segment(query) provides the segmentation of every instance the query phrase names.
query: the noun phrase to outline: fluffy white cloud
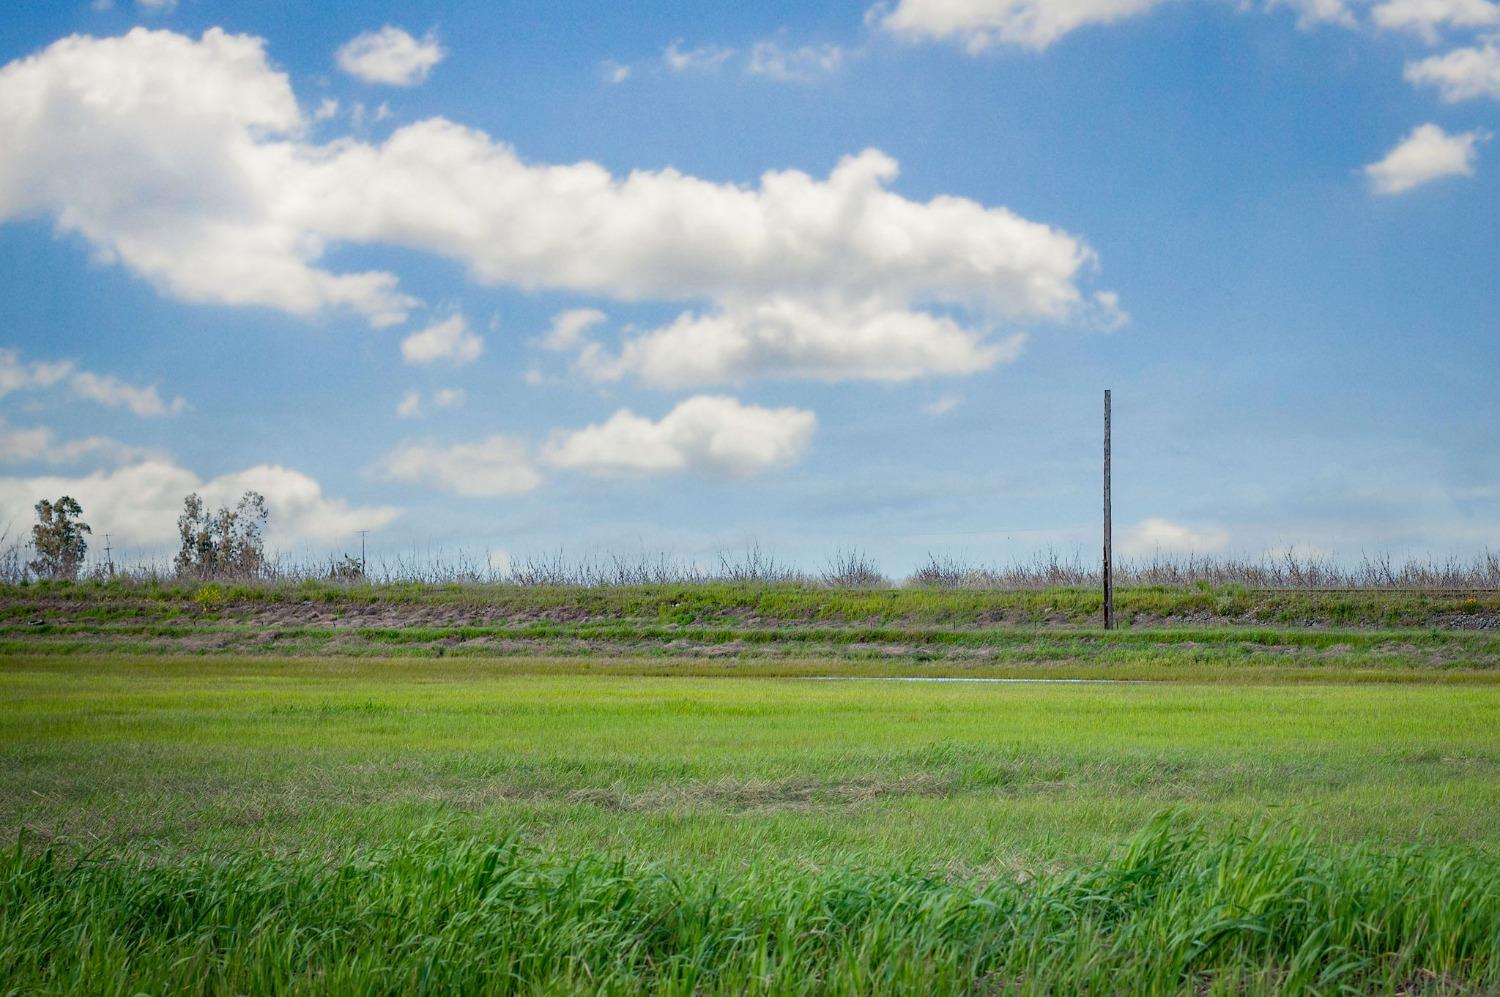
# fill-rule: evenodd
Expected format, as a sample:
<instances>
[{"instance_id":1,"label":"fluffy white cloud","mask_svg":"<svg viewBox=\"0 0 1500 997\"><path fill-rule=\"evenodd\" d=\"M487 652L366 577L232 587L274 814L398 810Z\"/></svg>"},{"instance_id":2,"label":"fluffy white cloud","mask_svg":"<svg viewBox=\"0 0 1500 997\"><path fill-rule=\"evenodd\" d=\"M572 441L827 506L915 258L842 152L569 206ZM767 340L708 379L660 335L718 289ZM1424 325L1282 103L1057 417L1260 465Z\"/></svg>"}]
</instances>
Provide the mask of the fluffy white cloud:
<instances>
[{"instance_id":1,"label":"fluffy white cloud","mask_svg":"<svg viewBox=\"0 0 1500 997\"><path fill-rule=\"evenodd\" d=\"M817 46L810 45L793 48L785 47L776 41L766 40L753 45L747 69L751 74L764 76L781 82L808 83L837 72L844 64L846 53L840 46L829 44Z\"/></svg>"},{"instance_id":2,"label":"fluffy white cloud","mask_svg":"<svg viewBox=\"0 0 1500 997\"><path fill-rule=\"evenodd\" d=\"M120 262L165 293L182 300L237 305L267 305L304 316L337 306L353 307L378 324L402 321L413 300L396 292L394 275L381 273L331 274L310 265L322 254L327 238L305 223L308 172L322 152L291 140L305 125L286 76L268 67L261 40L210 29L198 41L169 32L138 28L119 38L70 37L0 70L0 132L8 136L0 156L0 219L51 215L60 231L84 237L101 260Z\"/></svg>"},{"instance_id":3,"label":"fluffy white cloud","mask_svg":"<svg viewBox=\"0 0 1500 997\"><path fill-rule=\"evenodd\" d=\"M1385 0L1373 8L1371 15L1373 22L1382 29L1408 32L1418 35L1430 44L1435 44L1440 38L1440 27L1485 28L1500 24L1500 5L1488 0Z\"/></svg>"},{"instance_id":4,"label":"fluffy white cloud","mask_svg":"<svg viewBox=\"0 0 1500 997\"><path fill-rule=\"evenodd\" d=\"M408 419L420 417L422 412L420 391L410 390L405 393L397 406L395 411L398 418Z\"/></svg>"},{"instance_id":5,"label":"fluffy white cloud","mask_svg":"<svg viewBox=\"0 0 1500 997\"><path fill-rule=\"evenodd\" d=\"M1196 526L1176 523L1163 518L1152 517L1141 521L1125 531L1120 544L1121 552L1129 556L1150 556L1156 554L1207 554L1223 550L1229 544L1229 534L1216 526Z\"/></svg>"},{"instance_id":6,"label":"fluffy white cloud","mask_svg":"<svg viewBox=\"0 0 1500 997\"><path fill-rule=\"evenodd\" d=\"M75 372L75 365L69 361L23 361L18 351L11 349L0 349L0 399L15 391L45 389L51 387L65 380Z\"/></svg>"},{"instance_id":7,"label":"fluffy white cloud","mask_svg":"<svg viewBox=\"0 0 1500 997\"><path fill-rule=\"evenodd\" d=\"M95 436L70 440L59 439L49 426L13 427L0 418L0 463L43 462L49 464L68 464L89 458L114 463L123 463L153 455L148 449L128 445L109 437Z\"/></svg>"},{"instance_id":8,"label":"fluffy white cloud","mask_svg":"<svg viewBox=\"0 0 1500 997\"><path fill-rule=\"evenodd\" d=\"M143 417L156 417L179 413L187 407L185 399L178 397L169 402L163 401L156 385L140 386L130 385L111 375L101 375L86 371L79 371L70 378L69 383L74 395L111 407L126 408L136 415Z\"/></svg>"},{"instance_id":9,"label":"fluffy white cloud","mask_svg":"<svg viewBox=\"0 0 1500 997\"><path fill-rule=\"evenodd\" d=\"M715 72L734 54L734 49L715 45L707 45L690 49L682 49L682 39L677 39L668 45L663 54L663 64L674 73L697 72Z\"/></svg>"},{"instance_id":10,"label":"fluffy white cloud","mask_svg":"<svg viewBox=\"0 0 1500 997\"><path fill-rule=\"evenodd\" d=\"M1478 143L1489 140L1488 133L1478 130L1450 135L1433 123L1418 126L1382 159L1364 168L1373 192L1382 195L1398 194L1443 177L1473 175Z\"/></svg>"},{"instance_id":11,"label":"fluffy white cloud","mask_svg":"<svg viewBox=\"0 0 1500 997\"><path fill-rule=\"evenodd\" d=\"M1146 13L1164 0L900 0L894 9L872 8L872 20L896 35L912 41L956 41L972 54L1004 43L1040 51L1075 29L1094 24L1107 24Z\"/></svg>"},{"instance_id":12,"label":"fluffy white cloud","mask_svg":"<svg viewBox=\"0 0 1500 997\"><path fill-rule=\"evenodd\" d=\"M1026 337L1019 333L994 343L946 317L888 306L877 300L852 305L835 301L822 304L795 298L776 298L753 304L728 307L707 315L684 314L671 324L628 340L618 355L609 355L598 343L586 345L580 354L579 367L594 380L608 382L631 376L650 386L668 388L705 384L736 383L755 377L794 378L833 381L857 379L898 382L926 376L971 374L1018 357Z\"/></svg>"},{"instance_id":13,"label":"fluffy white cloud","mask_svg":"<svg viewBox=\"0 0 1500 997\"><path fill-rule=\"evenodd\" d=\"M442 388L435 391L432 397L434 405L439 408L455 408L462 407L466 401L466 391L461 388Z\"/></svg>"},{"instance_id":14,"label":"fluffy white cloud","mask_svg":"<svg viewBox=\"0 0 1500 997\"><path fill-rule=\"evenodd\" d=\"M341 47L336 54L336 62L343 71L368 83L402 86L411 86L424 80L430 72L447 55L431 32L420 41L401 28L386 26L379 30L362 33Z\"/></svg>"},{"instance_id":15,"label":"fluffy white cloud","mask_svg":"<svg viewBox=\"0 0 1500 997\"><path fill-rule=\"evenodd\" d=\"M176 523L185 495L197 491L211 506L232 505L245 490L253 489L265 495L271 512L268 535L271 544L284 546L301 541L334 542L360 529L377 529L390 523L400 511L391 507L358 507L324 495L318 481L291 469L273 465L262 465L206 480L167 459L149 459L111 470L79 476L0 477L0 509L11 515L30 508L37 500L69 494L79 501L96 535L111 533L116 542L149 547L168 545L176 538Z\"/></svg>"},{"instance_id":16,"label":"fluffy white cloud","mask_svg":"<svg viewBox=\"0 0 1500 997\"><path fill-rule=\"evenodd\" d=\"M186 400L180 397L173 398L170 402L163 400L156 385L140 386L128 384L112 374L102 374L78 369L72 361L23 361L15 349L0 349L0 397L20 390L41 390L65 383L75 397L117 408L126 408L141 417L155 417L178 414L188 406Z\"/></svg>"},{"instance_id":17,"label":"fluffy white cloud","mask_svg":"<svg viewBox=\"0 0 1500 997\"><path fill-rule=\"evenodd\" d=\"M608 319L604 312L595 309L582 308L564 311L554 316L548 331L541 339L539 345L546 349L556 351L565 351L577 349L583 345L585 332Z\"/></svg>"},{"instance_id":18,"label":"fluffy white cloud","mask_svg":"<svg viewBox=\"0 0 1500 997\"><path fill-rule=\"evenodd\" d=\"M169 294L186 300L265 305L301 315L351 307L378 325L401 321L414 304L388 272L336 274L316 266L328 246L343 243L401 246L458 260L481 282L633 300L652 299L708 304L707 317L687 313L675 325L706 330L703 351L722 351L716 329L772 322L764 316L814 312L858 314L860 327L905 325L907 338L931 332L943 340L892 358L868 357L849 367L888 370L913 355L947 357L909 376L952 370L955 336L979 343L997 322L1072 320L1094 307L1078 285L1095 264L1093 251L1068 233L965 198L943 196L919 203L889 191L898 164L875 149L844 158L826 179L793 170L766 173L755 186L708 182L667 169L614 176L597 164L537 165L480 132L438 118L407 124L378 145L346 138L321 146L304 141L309 126L284 75L269 68L261 41L211 30L198 39L138 29L119 39L70 38L0 70L0 219L45 214ZM833 347L808 350L790 341L793 353L760 364L766 370L789 370L806 354L819 363ZM959 369L974 369L972 355L1003 356L1004 345L973 347Z\"/></svg>"},{"instance_id":19,"label":"fluffy white cloud","mask_svg":"<svg viewBox=\"0 0 1500 997\"><path fill-rule=\"evenodd\" d=\"M611 60L606 59L600 65L600 74L604 81L611 85L616 85L624 82L631 77L632 70L630 66Z\"/></svg>"},{"instance_id":20,"label":"fluffy white cloud","mask_svg":"<svg viewBox=\"0 0 1500 997\"><path fill-rule=\"evenodd\" d=\"M525 442L502 434L475 442L444 446L429 442L406 442L371 467L371 473L382 479L426 486L468 497L486 497L516 494L530 491L542 483L542 476L531 461Z\"/></svg>"},{"instance_id":21,"label":"fluffy white cloud","mask_svg":"<svg viewBox=\"0 0 1500 997\"><path fill-rule=\"evenodd\" d=\"M681 402L657 422L622 409L604 422L554 436L543 452L543 459L554 466L594 473L658 473L694 471L735 478L746 477L797 458L806 450L817 422L814 413L794 408L769 409L741 403L732 397L698 396Z\"/></svg>"},{"instance_id":22,"label":"fluffy white cloud","mask_svg":"<svg viewBox=\"0 0 1500 997\"><path fill-rule=\"evenodd\" d=\"M1411 83L1437 87L1443 100L1450 103L1482 97L1500 100L1500 42L1488 41L1482 45L1459 49L1443 54L1408 63L1404 71L1405 79Z\"/></svg>"},{"instance_id":23,"label":"fluffy white cloud","mask_svg":"<svg viewBox=\"0 0 1500 997\"><path fill-rule=\"evenodd\" d=\"M410 364L428 364L444 359L457 367L476 361L483 352L483 339L471 330L463 316L455 314L406 337L401 344L402 357Z\"/></svg>"}]
</instances>

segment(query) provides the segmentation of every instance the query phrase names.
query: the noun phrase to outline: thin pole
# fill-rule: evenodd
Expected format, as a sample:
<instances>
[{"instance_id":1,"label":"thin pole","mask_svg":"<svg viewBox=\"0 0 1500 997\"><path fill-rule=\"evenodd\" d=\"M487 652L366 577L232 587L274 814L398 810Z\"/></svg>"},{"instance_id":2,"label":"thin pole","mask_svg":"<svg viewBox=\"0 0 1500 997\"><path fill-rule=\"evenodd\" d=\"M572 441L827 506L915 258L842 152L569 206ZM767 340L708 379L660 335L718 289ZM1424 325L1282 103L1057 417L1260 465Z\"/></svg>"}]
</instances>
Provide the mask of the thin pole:
<instances>
[{"instance_id":1,"label":"thin pole","mask_svg":"<svg viewBox=\"0 0 1500 997\"><path fill-rule=\"evenodd\" d=\"M1114 629L1114 618L1112 567L1112 521L1111 498L1111 391L1105 388L1104 393L1103 493L1103 565L1104 629Z\"/></svg>"},{"instance_id":2,"label":"thin pole","mask_svg":"<svg viewBox=\"0 0 1500 997\"><path fill-rule=\"evenodd\" d=\"M367 573L366 556L366 540L367 530L358 530L361 537L361 575L363 576Z\"/></svg>"}]
</instances>

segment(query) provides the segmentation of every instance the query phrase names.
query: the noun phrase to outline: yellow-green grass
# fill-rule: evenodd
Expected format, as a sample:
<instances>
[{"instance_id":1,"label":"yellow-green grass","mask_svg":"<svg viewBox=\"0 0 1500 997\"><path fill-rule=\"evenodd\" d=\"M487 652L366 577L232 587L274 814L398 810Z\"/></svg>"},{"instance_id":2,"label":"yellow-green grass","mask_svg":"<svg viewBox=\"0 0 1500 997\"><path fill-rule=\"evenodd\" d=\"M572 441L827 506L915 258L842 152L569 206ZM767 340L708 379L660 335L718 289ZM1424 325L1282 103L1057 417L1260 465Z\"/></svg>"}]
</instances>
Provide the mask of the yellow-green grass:
<instances>
[{"instance_id":1,"label":"yellow-green grass","mask_svg":"<svg viewBox=\"0 0 1500 997\"><path fill-rule=\"evenodd\" d=\"M802 677L756 677L754 663L505 659L276 659L13 656L0 658L0 833L116 851L126 847L168 854L244 848L318 852L397 839L434 822L491 839L512 835L553 853L607 852L694 868L740 868L775 859L819 867L854 862L891 868L913 863L968 875L1094 860L1164 810L1220 829L1268 818L1305 828L1330 841L1469 846L1500 851L1500 690L1486 673L1468 684L1411 683L1228 683L1006 684L812 680L809 673L851 671L849 662L802 662Z\"/></svg>"}]
</instances>

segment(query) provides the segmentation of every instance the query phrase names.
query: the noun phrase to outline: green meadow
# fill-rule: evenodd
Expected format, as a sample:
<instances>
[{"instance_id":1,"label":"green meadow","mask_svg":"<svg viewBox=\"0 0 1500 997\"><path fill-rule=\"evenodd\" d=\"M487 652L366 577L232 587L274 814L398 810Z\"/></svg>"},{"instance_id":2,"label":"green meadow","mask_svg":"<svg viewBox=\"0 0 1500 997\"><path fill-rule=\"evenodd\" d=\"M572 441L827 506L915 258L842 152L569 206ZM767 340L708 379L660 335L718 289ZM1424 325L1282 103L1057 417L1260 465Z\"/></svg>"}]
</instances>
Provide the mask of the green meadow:
<instances>
[{"instance_id":1,"label":"green meadow","mask_svg":"<svg viewBox=\"0 0 1500 997\"><path fill-rule=\"evenodd\" d=\"M0 831L13 845L0 860L0 974L15 992L447 992L860 993L1265 992L1494 993L1500 986L1500 636L1416 619L1396 628L1313 617L1309 623L1144 622L1109 634L1081 622L986 624L954 612L756 614L715 610L664 621L661 597L625 605L623 593L563 620L546 600L497 614L489 603L201 598L189 591L86 601L57 591L10 601L0 642Z\"/></svg>"}]
</instances>

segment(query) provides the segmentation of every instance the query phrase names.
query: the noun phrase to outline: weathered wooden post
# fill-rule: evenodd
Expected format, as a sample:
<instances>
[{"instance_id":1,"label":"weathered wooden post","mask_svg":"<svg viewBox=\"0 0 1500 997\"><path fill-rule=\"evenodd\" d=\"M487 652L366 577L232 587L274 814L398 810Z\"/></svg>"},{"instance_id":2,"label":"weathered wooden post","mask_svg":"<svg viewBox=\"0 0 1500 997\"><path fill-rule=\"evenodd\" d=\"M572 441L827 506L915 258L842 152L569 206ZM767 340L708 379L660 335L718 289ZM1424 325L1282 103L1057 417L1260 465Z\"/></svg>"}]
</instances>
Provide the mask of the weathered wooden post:
<instances>
[{"instance_id":1,"label":"weathered wooden post","mask_svg":"<svg viewBox=\"0 0 1500 997\"><path fill-rule=\"evenodd\" d=\"M1113 584L1112 579L1112 521L1111 498L1111 391L1105 388L1104 393L1103 497L1103 565L1102 570L1104 609L1104 629L1114 628Z\"/></svg>"}]
</instances>

